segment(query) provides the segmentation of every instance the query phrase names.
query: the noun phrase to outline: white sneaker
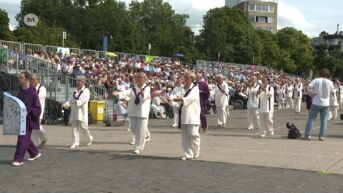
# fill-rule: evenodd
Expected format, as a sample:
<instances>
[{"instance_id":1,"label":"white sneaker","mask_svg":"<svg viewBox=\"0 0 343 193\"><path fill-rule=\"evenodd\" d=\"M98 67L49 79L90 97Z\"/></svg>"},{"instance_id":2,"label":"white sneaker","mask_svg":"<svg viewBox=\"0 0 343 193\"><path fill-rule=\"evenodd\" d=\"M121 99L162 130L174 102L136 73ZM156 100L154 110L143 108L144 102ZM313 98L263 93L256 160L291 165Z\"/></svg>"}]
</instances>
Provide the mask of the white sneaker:
<instances>
[{"instance_id":1,"label":"white sneaker","mask_svg":"<svg viewBox=\"0 0 343 193\"><path fill-rule=\"evenodd\" d=\"M90 136L90 142L86 145L89 146L93 143L93 138L94 140L93 136Z\"/></svg>"},{"instance_id":2,"label":"white sneaker","mask_svg":"<svg viewBox=\"0 0 343 193\"><path fill-rule=\"evenodd\" d=\"M80 145L74 144L69 147L70 149L74 149Z\"/></svg>"},{"instance_id":3,"label":"white sneaker","mask_svg":"<svg viewBox=\"0 0 343 193\"><path fill-rule=\"evenodd\" d=\"M174 128L178 127L178 124L173 124L172 127Z\"/></svg>"},{"instance_id":4,"label":"white sneaker","mask_svg":"<svg viewBox=\"0 0 343 193\"><path fill-rule=\"evenodd\" d=\"M192 158L182 157L181 160L184 161L188 160L192 160Z\"/></svg>"},{"instance_id":5,"label":"white sneaker","mask_svg":"<svg viewBox=\"0 0 343 193\"><path fill-rule=\"evenodd\" d=\"M130 145L135 145L135 141L133 141L128 144Z\"/></svg>"},{"instance_id":6,"label":"white sneaker","mask_svg":"<svg viewBox=\"0 0 343 193\"><path fill-rule=\"evenodd\" d=\"M274 135L274 131L271 131L270 134L272 137Z\"/></svg>"},{"instance_id":7,"label":"white sneaker","mask_svg":"<svg viewBox=\"0 0 343 193\"><path fill-rule=\"evenodd\" d=\"M139 150L134 150L133 154L140 154L142 152Z\"/></svg>"},{"instance_id":8,"label":"white sneaker","mask_svg":"<svg viewBox=\"0 0 343 193\"><path fill-rule=\"evenodd\" d=\"M249 127L248 130L253 130L254 128L253 127Z\"/></svg>"},{"instance_id":9,"label":"white sneaker","mask_svg":"<svg viewBox=\"0 0 343 193\"><path fill-rule=\"evenodd\" d=\"M150 136L147 136L146 139L146 143L150 142L151 139Z\"/></svg>"},{"instance_id":10,"label":"white sneaker","mask_svg":"<svg viewBox=\"0 0 343 193\"><path fill-rule=\"evenodd\" d=\"M12 166L18 166L23 165L23 162L19 162L15 161L13 163L12 161Z\"/></svg>"},{"instance_id":11,"label":"white sneaker","mask_svg":"<svg viewBox=\"0 0 343 193\"><path fill-rule=\"evenodd\" d=\"M266 137L266 134L261 134L260 137L262 138Z\"/></svg>"},{"instance_id":12,"label":"white sneaker","mask_svg":"<svg viewBox=\"0 0 343 193\"><path fill-rule=\"evenodd\" d=\"M41 157L42 155L43 154L39 153L34 157L26 159L29 161L33 161Z\"/></svg>"}]
</instances>

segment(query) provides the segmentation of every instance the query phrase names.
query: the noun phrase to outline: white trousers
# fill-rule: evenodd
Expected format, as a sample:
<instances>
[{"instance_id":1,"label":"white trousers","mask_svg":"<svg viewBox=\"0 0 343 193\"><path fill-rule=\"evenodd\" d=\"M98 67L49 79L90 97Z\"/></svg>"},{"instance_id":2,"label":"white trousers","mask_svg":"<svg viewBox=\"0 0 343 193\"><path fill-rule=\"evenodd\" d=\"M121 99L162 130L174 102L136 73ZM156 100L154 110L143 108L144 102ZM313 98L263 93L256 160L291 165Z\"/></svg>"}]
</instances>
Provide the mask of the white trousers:
<instances>
[{"instance_id":1,"label":"white trousers","mask_svg":"<svg viewBox=\"0 0 343 193\"><path fill-rule=\"evenodd\" d=\"M173 107L174 120L174 124L172 125L178 125L179 121L179 108L177 107Z\"/></svg>"},{"instance_id":2,"label":"white trousers","mask_svg":"<svg viewBox=\"0 0 343 193\"><path fill-rule=\"evenodd\" d=\"M300 113L301 109L301 106L302 98L295 98L294 101L295 112L298 113Z\"/></svg>"},{"instance_id":3,"label":"white trousers","mask_svg":"<svg viewBox=\"0 0 343 193\"><path fill-rule=\"evenodd\" d=\"M338 117L338 106L331 106L329 107L330 109L328 116L328 120L333 119L337 119Z\"/></svg>"},{"instance_id":4,"label":"white trousers","mask_svg":"<svg viewBox=\"0 0 343 193\"><path fill-rule=\"evenodd\" d=\"M40 125L40 129L38 130L32 130L31 139L35 146L37 146L37 147L44 141L46 142L48 138L47 135L47 134L42 125ZM41 124L41 119L40 122Z\"/></svg>"},{"instance_id":5,"label":"white trousers","mask_svg":"<svg viewBox=\"0 0 343 193\"><path fill-rule=\"evenodd\" d=\"M286 109L290 108L294 108L293 99L289 97L286 97Z\"/></svg>"},{"instance_id":6,"label":"white trousers","mask_svg":"<svg viewBox=\"0 0 343 193\"><path fill-rule=\"evenodd\" d=\"M134 117L130 117L131 126L131 130L133 133L135 137L135 150L143 151L145 146L146 141L146 137L148 130L148 118Z\"/></svg>"},{"instance_id":7,"label":"white trousers","mask_svg":"<svg viewBox=\"0 0 343 193\"><path fill-rule=\"evenodd\" d=\"M284 108L285 108L284 103L285 99L283 98L278 98L278 109L280 110Z\"/></svg>"},{"instance_id":8,"label":"white trousers","mask_svg":"<svg viewBox=\"0 0 343 193\"><path fill-rule=\"evenodd\" d=\"M88 128L88 123L81 121L80 121L75 120L71 121L72 132L73 140L73 144L78 145L80 145L80 133L82 134L85 139L85 140L87 143L91 141L93 137L92 137Z\"/></svg>"},{"instance_id":9,"label":"white trousers","mask_svg":"<svg viewBox=\"0 0 343 193\"><path fill-rule=\"evenodd\" d=\"M259 124L259 116L258 109L256 108L248 108L247 110L248 126L249 129L254 129L254 126L255 124L258 128Z\"/></svg>"},{"instance_id":10,"label":"white trousers","mask_svg":"<svg viewBox=\"0 0 343 193\"><path fill-rule=\"evenodd\" d=\"M226 105L222 105L224 106L218 106L216 107L217 115L217 121L218 125L224 125L224 126L226 125L226 121L229 114L228 106Z\"/></svg>"},{"instance_id":11,"label":"white trousers","mask_svg":"<svg viewBox=\"0 0 343 193\"><path fill-rule=\"evenodd\" d=\"M260 130L261 134L269 134L273 132L273 113L259 113L260 119Z\"/></svg>"},{"instance_id":12,"label":"white trousers","mask_svg":"<svg viewBox=\"0 0 343 193\"><path fill-rule=\"evenodd\" d=\"M195 125L183 124L181 126L181 139L183 151L186 158L195 158L199 157L200 153L200 142L199 125Z\"/></svg>"}]
</instances>

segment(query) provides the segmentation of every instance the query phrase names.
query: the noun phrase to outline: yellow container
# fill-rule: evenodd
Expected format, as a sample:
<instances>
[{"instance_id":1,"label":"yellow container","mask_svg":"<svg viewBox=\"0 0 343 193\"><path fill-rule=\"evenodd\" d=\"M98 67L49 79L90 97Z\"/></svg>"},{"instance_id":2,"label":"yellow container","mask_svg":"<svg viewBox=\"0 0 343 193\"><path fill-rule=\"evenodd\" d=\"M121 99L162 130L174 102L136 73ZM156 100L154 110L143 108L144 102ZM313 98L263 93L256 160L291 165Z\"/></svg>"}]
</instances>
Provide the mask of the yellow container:
<instances>
[{"instance_id":1,"label":"yellow container","mask_svg":"<svg viewBox=\"0 0 343 193\"><path fill-rule=\"evenodd\" d=\"M91 100L90 103L90 112L92 116L94 122L97 122L102 123L104 121L105 107L105 101L101 101Z\"/></svg>"}]
</instances>

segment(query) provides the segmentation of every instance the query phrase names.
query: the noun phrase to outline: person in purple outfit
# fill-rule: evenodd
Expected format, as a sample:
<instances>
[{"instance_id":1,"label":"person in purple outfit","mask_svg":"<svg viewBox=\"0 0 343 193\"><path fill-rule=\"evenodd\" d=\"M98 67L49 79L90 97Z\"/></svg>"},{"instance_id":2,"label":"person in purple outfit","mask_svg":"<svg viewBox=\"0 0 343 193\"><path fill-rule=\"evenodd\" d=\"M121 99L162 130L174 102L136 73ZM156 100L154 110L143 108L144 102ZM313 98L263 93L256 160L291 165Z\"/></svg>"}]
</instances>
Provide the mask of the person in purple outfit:
<instances>
[{"instance_id":1,"label":"person in purple outfit","mask_svg":"<svg viewBox=\"0 0 343 193\"><path fill-rule=\"evenodd\" d=\"M40 126L40 120L41 108L38 96L34 88L30 87L30 83L31 75L26 71L20 73L19 78L19 83L21 87L17 96L24 103L26 107L27 112L26 125L26 135L18 136L18 138L15 155L14 156L14 160L12 163L13 166L22 166L26 151L29 153L30 157L27 161L33 161L42 156L38 149L34 144L31 139L31 134L33 129L39 130Z\"/></svg>"},{"instance_id":2,"label":"person in purple outfit","mask_svg":"<svg viewBox=\"0 0 343 193\"><path fill-rule=\"evenodd\" d=\"M204 133L206 133L208 128L207 123L206 117L205 114L206 113L209 96L210 94L208 84L205 82L201 73L198 73L197 76L197 81L199 89L200 97L201 115L200 113L201 127Z\"/></svg>"}]
</instances>

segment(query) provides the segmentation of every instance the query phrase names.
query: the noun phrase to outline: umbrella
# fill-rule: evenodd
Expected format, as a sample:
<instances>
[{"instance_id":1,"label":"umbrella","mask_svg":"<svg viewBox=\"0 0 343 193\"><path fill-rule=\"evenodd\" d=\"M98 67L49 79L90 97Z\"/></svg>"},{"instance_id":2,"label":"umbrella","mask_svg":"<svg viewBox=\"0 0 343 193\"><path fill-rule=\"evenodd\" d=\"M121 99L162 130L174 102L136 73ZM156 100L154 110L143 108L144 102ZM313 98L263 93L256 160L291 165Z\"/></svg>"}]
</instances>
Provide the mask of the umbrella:
<instances>
[{"instance_id":1,"label":"umbrella","mask_svg":"<svg viewBox=\"0 0 343 193\"><path fill-rule=\"evenodd\" d=\"M109 57L116 57L118 56L114 53L112 52L108 52L105 54Z\"/></svg>"},{"instance_id":2,"label":"umbrella","mask_svg":"<svg viewBox=\"0 0 343 193\"><path fill-rule=\"evenodd\" d=\"M183 54L179 52L178 52L173 55L176 57L184 57L184 54Z\"/></svg>"}]
</instances>

